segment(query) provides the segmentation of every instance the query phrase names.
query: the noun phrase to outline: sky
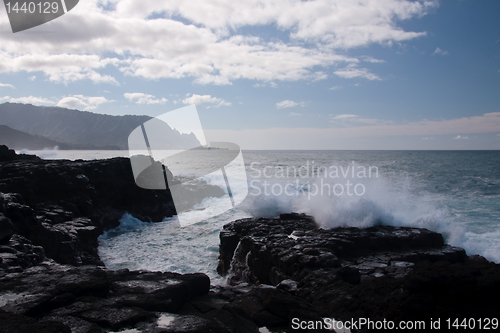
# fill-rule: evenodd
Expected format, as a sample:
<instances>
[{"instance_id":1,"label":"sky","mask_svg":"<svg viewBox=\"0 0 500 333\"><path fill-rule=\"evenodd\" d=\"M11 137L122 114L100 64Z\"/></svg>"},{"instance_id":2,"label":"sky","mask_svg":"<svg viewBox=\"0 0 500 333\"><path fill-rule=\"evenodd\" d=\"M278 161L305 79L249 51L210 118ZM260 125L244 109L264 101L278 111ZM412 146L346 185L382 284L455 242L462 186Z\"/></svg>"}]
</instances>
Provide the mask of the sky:
<instances>
[{"instance_id":1,"label":"sky","mask_svg":"<svg viewBox=\"0 0 500 333\"><path fill-rule=\"evenodd\" d=\"M112 115L133 114L155 116L195 103L208 141L231 141L247 149L500 149L500 0L359 0L247 0L243 1L221 0L82 0L66 14L46 24L12 34L5 7L0 5L0 101L62 107Z\"/></svg>"}]
</instances>

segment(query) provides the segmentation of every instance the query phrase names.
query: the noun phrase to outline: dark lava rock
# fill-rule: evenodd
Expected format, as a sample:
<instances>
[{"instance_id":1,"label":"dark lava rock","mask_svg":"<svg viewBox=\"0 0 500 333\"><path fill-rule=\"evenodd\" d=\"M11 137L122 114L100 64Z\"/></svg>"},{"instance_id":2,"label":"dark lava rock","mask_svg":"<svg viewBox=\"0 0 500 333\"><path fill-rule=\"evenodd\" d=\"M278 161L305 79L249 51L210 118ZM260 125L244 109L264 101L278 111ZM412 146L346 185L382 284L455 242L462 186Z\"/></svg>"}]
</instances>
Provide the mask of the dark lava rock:
<instances>
[{"instance_id":1,"label":"dark lava rock","mask_svg":"<svg viewBox=\"0 0 500 333\"><path fill-rule=\"evenodd\" d=\"M444 244L441 234L424 229L380 225L364 229L352 228L338 228L327 230L319 229L311 217L299 214L286 214L276 218L243 219L227 224L221 232L220 259L218 270L221 274L227 274L230 284L248 283L255 284L271 284L311 303L312 309L324 317L348 320L355 318L369 318L373 320L390 320L471 317L496 317L500 311L500 266L477 256L468 257L463 249Z\"/></svg>"},{"instance_id":2,"label":"dark lava rock","mask_svg":"<svg viewBox=\"0 0 500 333\"><path fill-rule=\"evenodd\" d=\"M291 320L296 317L303 318L307 320L322 320L319 314L308 301L273 286L265 285L250 285L243 283L236 286L227 285L223 286L213 286L207 295L197 297L185 303L178 313L182 315L193 315L220 323L227 329L219 332L225 332L258 333L260 327L266 327L274 331L295 331L300 332L300 330L290 330Z\"/></svg>"},{"instance_id":3,"label":"dark lava rock","mask_svg":"<svg viewBox=\"0 0 500 333\"><path fill-rule=\"evenodd\" d=\"M34 332L53 333L72 333L71 329L67 326L60 322L54 321L49 321L39 322L32 318L25 316L6 313L0 311L0 325L2 332L15 333L30 333Z\"/></svg>"},{"instance_id":4,"label":"dark lava rock","mask_svg":"<svg viewBox=\"0 0 500 333\"><path fill-rule=\"evenodd\" d=\"M169 190L144 190L135 184L129 158L119 158L88 161L42 160L34 156L29 158L13 154L11 150L3 151L0 166L0 243L16 233L28 238L33 244L43 247L47 256L59 262L76 265L89 264L102 264L97 254L97 237L105 230L118 226L119 220L126 212L144 221L159 221L176 213Z\"/></svg>"},{"instance_id":5,"label":"dark lava rock","mask_svg":"<svg viewBox=\"0 0 500 333\"><path fill-rule=\"evenodd\" d=\"M20 154L16 154L15 150L11 149L4 145L0 145L0 162L6 161L19 160L34 159L38 159L40 158L34 155Z\"/></svg>"},{"instance_id":6,"label":"dark lava rock","mask_svg":"<svg viewBox=\"0 0 500 333\"><path fill-rule=\"evenodd\" d=\"M4 145L0 145L0 161L8 161L12 160L16 158L16 154L14 150L9 149L8 147Z\"/></svg>"},{"instance_id":7,"label":"dark lava rock","mask_svg":"<svg viewBox=\"0 0 500 333\"><path fill-rule=\"evenodd\" d=\"M126 270L110 271L94 266L81 266L77 267L57 264L50 259L21 272L5 274L0 280L0 311L5 312L0 317L0 325L3 320L8 326L28 316L27 326L35 323L32 319L36 319L39 324L66 332L68 327L74 332L100 332L107 329L117 330L136 327L141 324L154 327L162 313L174 313L186 302L198 296L207 294L210 288L209 278L203 274L186 274L130 271ZM39 333L46 330L34 330Z\"/></svg>"},{"instance_id":8,"label":"dark lava rock","mask_svg":"<svg viewBox=\"0 0 500 333\"><path fill-rule=\"evenodd\" d=\"M0 215L0 244L4 244L6 242L11 238L14 233L14 226L9 218L6 217L1 214Z\"/></svg>"}]
</instances>

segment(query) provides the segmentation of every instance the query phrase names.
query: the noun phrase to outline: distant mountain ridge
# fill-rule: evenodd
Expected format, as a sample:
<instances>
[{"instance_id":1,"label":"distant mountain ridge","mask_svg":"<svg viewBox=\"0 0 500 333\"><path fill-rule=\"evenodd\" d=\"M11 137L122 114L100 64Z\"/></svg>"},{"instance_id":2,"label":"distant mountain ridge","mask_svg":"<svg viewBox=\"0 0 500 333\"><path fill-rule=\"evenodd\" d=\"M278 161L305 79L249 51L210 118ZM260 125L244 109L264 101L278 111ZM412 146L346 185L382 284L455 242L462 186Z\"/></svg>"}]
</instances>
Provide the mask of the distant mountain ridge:
<instances>
[{"instance_id":1,"label":"distant mountain ridge","mask_svg":"<svg viewBox=\"0 0 500 333\"><path fill-rule=\"evenodd\" d=\"M64 142L53 140L37 135L33 135L13 129L5 125L0 125L0 145L5 145L12 149L18 150L25 149L35 150L50 149L56 148L62 150L86 150L107 149L112 150L117 149L117 147L111 146L107 147L103 146L98 147L86 144L69 144Z\"/></svg>"},{"instance_id":2,"label":"distant mountain ridge","mask_svg":"<svg viewBox=\"0 0 500 333\"><path fill-rule=\"evenodd\" d=\"M11 128L5 125L0 125L0 144L5 145L13 149L30 149L35 150L47 148L52 148L57 147L61 149L69 149L73 148L67 144L56 141L39 136L28 134Z\"/></svg>"},{"instance_id":3,"label":"distant mountain ridge","mask_svg":"<svg viewBox=\"0 0 500 333\"><path fill-rule=\"evenodd\" d=\"M147 116L128 115L122 116L115 116L56 107L35 106L30 104L10 103L0 104L0 125L5 125L15 130L59 142L59 149L71 149L76 145L83 149L83 147L95 147L92 149L128 149L128 136L134 129L153 117ZM192 147L194 143L200 145L194 134L181 134L167 126L165 130L168 137L172 138L171 142L165 143L166 147L173 149ZM65 148L64 144L68 144L69 148Z\"/></svg>"}]
</instances>

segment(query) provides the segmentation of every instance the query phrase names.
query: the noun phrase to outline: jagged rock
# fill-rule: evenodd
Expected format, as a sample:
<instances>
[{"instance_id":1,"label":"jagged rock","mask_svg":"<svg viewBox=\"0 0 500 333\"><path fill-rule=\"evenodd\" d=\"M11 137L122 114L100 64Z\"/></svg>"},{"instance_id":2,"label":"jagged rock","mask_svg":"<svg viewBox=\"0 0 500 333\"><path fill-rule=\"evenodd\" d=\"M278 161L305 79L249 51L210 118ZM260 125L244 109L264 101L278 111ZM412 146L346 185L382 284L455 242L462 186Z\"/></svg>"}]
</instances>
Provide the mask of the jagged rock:
<instances>
[{"instance_id":1,"label":"jagged rock","mask_svg":"<svg viewBox=\"0 0 500 333\"><path fill-rule=\"evenodd\" d=\"M228 281L235 286L239 283L266 284L276 285L311 303L315 311L325 317L347 320L353 318L392 319L396 320L421 318L427 320L431 317L490 316L500 312L500 266L483 259L468 257L463 249L444 244L441 234L424 229L380 225L364 229L352 228L338 228L327 230L318 228L311 217L298 214L286 214L277 218L242 219L225 225L220 234L219 272L228 274Z\"/></svg>"},{"instance_id":2,"label":"jagged rock","mask_svg":"<svg viewBox=\"0 0 500 333\"><path fill-rule=\"evenodd\" d=\"M7 242L0 246L0 277L8 273L21 272L25 269L36 265L45 260L45 254L42 247L32 245L30 241L22 236L15 234Z\"/></svg>"},{"instance_id":3,"label":"jagged rock","mask_svg":"<svg viewBox=\"0 0 500 333\"><path fill-rule=\"evenodd\" d=\"M38 159L40 158L34 155L20 154L16 154L15 150L11 149L10 149L5 145L0 145L0 162L16 160Z\"/></svg>"},{"instance_id":4,"label":"jagged rock","mask_svg":"<svg viewBox=\"0 0 500 333\"><path fill-rule=\"evenodd\" d=\"M267 327L273 330L283 330L290 326L292 318L296 317L305 318L309 320L321 320L319 313L313 309L309 302L270 285L250 285L243 283L236 286L225 285L221 286L213 286L207 295L197 297L188 302L180 309L179 314L184 315L194 315L221 323L232 332L249 333L259 332L259 327Z\"/></svg>"},{"instance_id":5,"label":"jagged rock","mask_svg":"<svg viewBox=\"0 0 500 333\"><path fill-rule=\"evenodd\" d=\"M12 160L16 158L16 154L14 150L9 149L8 147L4 145L0 145L0 161L8 161Z\"/></svg>"},{"instance_id":6,"label":"jagged rock","mask_svg":"<svg viewBox=\"0 0 500 333\"><path fill-rule=\"evenodd\" d=\"M391 274L390 270L385 272L391 262L416 262L422 260L435 261L445 259L455 262L465 261L465 251L445 245L440 234L424 229L401 227L379 226L364 229L352 228L339 228L328 230L318 229L311 217L297 214L293 220L287 216L273 219L243 219L227 224L221 234L219 273L227 273L227 268L232 267L232 279L235 284L239 280L277 285L284 279L298 279L312 270L321 269L334 270L340 279L354 283L359 283L361 276L381 271ZM348 264L349 268L342 267Z\"/></svg>"},{"instance_id":7,"label":"jagged rock","mask_svg":"<svg viewBox=\"0 0 500 333\"><path fill-rule=\"evenodd\" d=\"M234 312L243 314L247 317L252 319L259 327L265 326L271 328L286 328L294 317L299 317L308 320L321 320L321 318L308 302L303 299L293 296L288 293L270 286L262 286L259 288L254 288L249 292L238 297L226 307L235 311Z\"/></svg>"},{"instance_id":8,"label":"jagged rock","mask_svg":"<svg viewBox=\"0 0 500 333\"><path fill-rule=\"evenodd\" d=\"M11 221L14 227L13 231L29 239L36 245L44 247L47 256L61 263L67 263L75 265L90 264L102 264L97 254L97 237L105 230L118 226L119 220L126 212L144 221L159 221L176 213L169 190L143 190L134 183L130 162L127 158L119 158L92 161L42 160L36 157L26 159L7 150L9 158L0 163L0 212ZM5 227L1 229L7 239L10 229Z\"/></svg>"},{"instance_id":9,"label":"jagged rock","mask_svg":"<svg viewBox=\"0 0 500 333\"><path fill-rule=\"evenodd\" d=\"M14 226L9 218L8 218L4 216L0 212L0 244L6 243L11 238L14 233Z\"/></svg>"}]
</instances>

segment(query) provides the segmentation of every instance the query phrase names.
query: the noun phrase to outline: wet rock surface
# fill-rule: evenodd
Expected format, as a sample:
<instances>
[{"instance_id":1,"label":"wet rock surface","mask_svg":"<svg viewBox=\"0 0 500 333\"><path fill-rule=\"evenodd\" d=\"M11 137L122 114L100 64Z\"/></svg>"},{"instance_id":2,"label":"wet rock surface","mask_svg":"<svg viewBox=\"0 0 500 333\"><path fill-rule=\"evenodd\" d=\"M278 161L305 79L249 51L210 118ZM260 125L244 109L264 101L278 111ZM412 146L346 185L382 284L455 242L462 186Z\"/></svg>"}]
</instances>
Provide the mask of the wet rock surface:
<instances>
[{"instance_id":1,"label":"wet rock surface","mask_svg":"<svg viewBox=\"0 0 500 333\"><path fill-rule=\"evenodd\" d=\"M277 218L243 219L227 224L221 232L219 272L228 275L229 283L271 284L311 303L312 309L324 317L348 320L355 318L369 318L375 320L394 320L444 318L496 317L500 311L500 266L478 256L468 257L463 249L444 244L441 234L424 229L386 226L381 225L363 229L353 228L338 228L326 230L318 228L311 217L298 214L284 214Z\"/></svg>"}]
</instances>

